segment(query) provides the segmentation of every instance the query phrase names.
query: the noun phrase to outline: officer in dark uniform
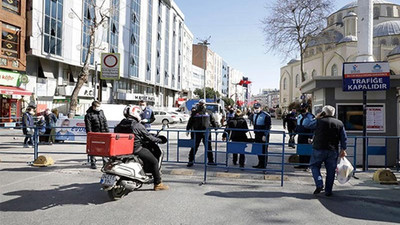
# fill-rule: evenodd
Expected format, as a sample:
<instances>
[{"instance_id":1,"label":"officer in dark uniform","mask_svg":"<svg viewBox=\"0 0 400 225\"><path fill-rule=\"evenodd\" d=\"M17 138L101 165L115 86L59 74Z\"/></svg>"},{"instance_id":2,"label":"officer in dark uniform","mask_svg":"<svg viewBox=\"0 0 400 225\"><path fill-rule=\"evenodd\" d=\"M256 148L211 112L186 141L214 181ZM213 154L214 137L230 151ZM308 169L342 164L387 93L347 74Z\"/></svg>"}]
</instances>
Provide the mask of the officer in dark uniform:
<instances>
[{"instance_id":1,"label":"officer in dark uniform","mask_svg":"<svg viewBox=\"0 0 400 225\"><path fill-rule=\"evenodd\" d=\"M309 139L311 139L313 135L313 130L305 127L304 125L308 123L313 120L314 120L315 116L311 113L309 111L309 105L306 103L301 103L300 108L300 113L297 118L296 133L298 134L298 138L297 140L298 144L309 144ZM299 161L300 163L309 164L310 160L310 156L306 155L300 155L299 157ZM302 165L298 166L295 166L295 168L299 168L308 169L308 165Z\"/></svg>"},{"instance_id":2,"label":"officer in dark uniform","mask_svg":"<svg viewBox=\"0 0 400 225\"><path fill-rule=\"evenodd\" d=\"M186 130L188 130L187 135L189 134L189 130L205 130L211 127L217 127L217 126L213 117L212 112L208 111L205 106L206 101L204 99L200 99L198 104L196 108L192 112L191 116L187 124ZM208 149L207 156L209 165L215 165L212 152L211 143L211 132L208 137L209 142L207 144L205 141L205 132L192 132L191 139L195 138L195 147L190 150L189 157L189 161L186 167L192 167L194 163L194 158L199 146L202 140L204 145L208 144Z\"/></svg>"},{"instance_id":3,"label":"officer in dark uniform","mask_svg":"<svg viewBox=\"0 0 400 225\"><path fill-rule=\"evenodd\" d=\"M271 119L270 115L266 112L261 110L261 106L259 103L255 103L253 107L254 109L254 114L252 120L252 121L254 125L254 130L264 130L269 131L271 128ZM262 155L258 155L258 159L259 161L257 165L252 167L255 168L260 168L265 169L267 165L268 157L267 153L268 149L268 146L264 145L262 151ZM267 132L255 131L255 142L258 143L268 143L270 134Z\"/></svg>"},{"instance_id":4,"label":"officer in dark uniform","mask_svg":"<svg viewBox=\"0 0 400 225\"><path fill-rule=\"evenodd\" d=\"M150 129L151 127L151 122L152 124L155 120L154 114L152 110L152 109L149 108L144 100L140 100L139 103L139 105L142 111L141 118L141 122L145 127L146 129Z\"/></svg>"}]
</instances>

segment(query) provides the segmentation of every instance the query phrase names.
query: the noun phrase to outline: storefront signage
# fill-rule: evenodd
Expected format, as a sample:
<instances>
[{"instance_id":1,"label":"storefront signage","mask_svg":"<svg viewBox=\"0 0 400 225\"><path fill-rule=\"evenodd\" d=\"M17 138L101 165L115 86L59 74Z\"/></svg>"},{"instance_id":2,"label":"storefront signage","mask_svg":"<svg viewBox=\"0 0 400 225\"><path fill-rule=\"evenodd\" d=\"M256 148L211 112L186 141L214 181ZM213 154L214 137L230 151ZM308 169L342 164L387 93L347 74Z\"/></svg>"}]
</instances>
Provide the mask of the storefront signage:
<instances>
[{"instance_id":1,"label":"storefront signage","mask_svg":"<svg viewBox=\"0 0 400 225\"><path fill-rule=\"evenodd\" d=\"M390 88L390 68L388 62L358 62L354 63L343 63L343 91L377 91L386 90Z\"/></svg>"},{"instance_id":2,"label":"storefront signage","mask_svg":"<svg viewBox=\"0 0 400 225\"><path fill-rule=\"evenodd\" d=\"M13 86L18 86L18 80L20 76L20 74L18 73L4 70L0 70L0 85Z\"/></svg>"},{"instance_id":3,"label":"storefront signage","mask_svg":"<svg viewBox=\"0 0 400 225\"><path fill-rule=\"evenodd\" d=\"M120 76L119 72L120 62L120 54L118 53L102 53L101 56L101 77L99 78L106 80L119 80Z\"/></svg>"}]
</instances>

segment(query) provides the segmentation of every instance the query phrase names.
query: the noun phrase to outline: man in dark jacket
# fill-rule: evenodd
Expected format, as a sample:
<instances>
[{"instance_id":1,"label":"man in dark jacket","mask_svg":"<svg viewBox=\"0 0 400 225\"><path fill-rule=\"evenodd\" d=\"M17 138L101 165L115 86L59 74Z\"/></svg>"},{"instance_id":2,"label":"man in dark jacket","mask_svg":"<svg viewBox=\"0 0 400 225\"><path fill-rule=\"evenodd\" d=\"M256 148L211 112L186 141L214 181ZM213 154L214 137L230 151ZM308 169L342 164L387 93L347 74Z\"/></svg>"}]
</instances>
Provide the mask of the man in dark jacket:
<instances>
[{"instance_id":1,"label":"man in dark jacket","mask_svg":"<svg viewBox=\"0 0 400 225\"><path fill-rule=\"evenodd\" d=\"M105 133L109 132L109 130L106 117L105 116L103 110L101 110L101 103L98 101L92 101L92 106L88 109L84 119L85 123L86 133L91 132L96 132ZM94 156L90 156L91 166L92 169L96 169L96 161Z\"/></svg>"},{"instance_id":2,"label":"man in dark jacket","mask_svg":"<svg viewBox=\"0 0 400 225\"><path fill-rule=\"evenodd\" d=\"M313 134L313 130L305 127L304 124L307 124L314 119L315 116L311 113L309 111L309 105L306 103L301 103L300 108L300 113L297 117L296 133L298 134L298 138L297 140L298 144L309 144L309 139L311 139ZM306 155L300 155L299 158L299 162L303 164L309 164L310 160L310 156ZM309 166L307 165L301 165L299 166L295 166L295 168L301 168L307 170Z\"/></svg>"},{"instance_id":3,"label":"man in dark jacket","mask_svg":"<svg viewBox=\"0 0 400 225\"><path fill-rule=\"evenodd\" d=\"M322 162L324 162L326 170L325 193L326 196L332 196L332 189L335 177L335 172L337 165L337 161L338 157L344 157L348 154L346 153L347 143L347 137L343 123L339 120L333 117L335 113L335 108L329 105L322 107L322 111L315 119L303 125L307 128L315 130L313 142L313 153L311 157L310 165L315 183L316 187L314 194L319 194L324 188L323 182L320 170L321 168ZM339 144L340 143L341 150L339 154Z\"/></svg>"},{"instance_id":4,"label":"man in dark jacket","mask_svg":"<svg viewBox=\"0 0 400 225\"><path fill-rule=\"evenodd\" d=\"M46 109L45 114L46 127L46 131L45 134L49 136L46 137L47 140L47 143L51 145L54 141L55 143L55 135L51 135L53 130L56 125L57 121L57 119L56 115L51 112L50 109Z\"/></svg>"},{"instance_id":5,"label":"man in dark jacket","mask_svg":"<svg viewBox=\"0 0 400 225\"><path fill-rule=\"evenodd\" d=\"M252 119L254 126L254 130L266 130L264 131L255 131L255 142L258 143L268 143L270 135L269 132L271 128L271 118L269 114L261 109L261 104L257 103L255 103L253 107L254 109L254 113ZM262 154L258 156L258 163L255 167L254 165L253 168L258 168L265 169L267 165L268 157L268 147L267 145L263 145L262 150Z\"/></svg>"},{"instance_id":6,"label":"man in dark jacket","mask_svg":"<svg viewBox=\"0 0 400 225\"><path fill-rule=\"evenodd\" d=\"M32 116L34 115L34 109L31 107L27 107L26 111L23 115L22 119L23 133L25 135L24 144L24 148L29 148L29 145L34 145L34 140L33 142L32 136L34 132L34 121Z\"/></svg>"},{"instance_id":7,"label":"man in dark jacket","mask_svg":"<svg viewBox=\"0 0 400 225\"><path fill-rule=\"evenodd\" d=\"M217 127L217 126L213 117L212 112L208 111L205 106L206 103L204 99L200 99L198 104L195 110L192 110L192 113L187 124L186 130L188 131L187 134L188 136L190 130L199 131L203 131L211 127ZM211 133L209 133L208 139L209 143L206 143L205 138L205 132L192 132L190 137L195 139L195 147L190 150L189 157L189 161L187 167L193 166L195 154L196 154L201 141L203 141L204 146L208 145L208 149L207 156L209 165L215 165L212 152L211 143Z\"/></svg>"},{"instance_id":8,"label":"man in dark jacket","mask_svg":"<svg viewBox=\"0 0 400 225\"><path fill-rule=\"evenodd\" d=\"M236 109L235 116L229 120L229 121L225 130L226 133L223 134L223 139L221 140L225 141L228 132L230 140L237 142L247 142L248 140L247 136L246 134L248 130L248 126L246 121L243 117L243 113L240 109ZM245 156L244 154L240 154L239 161L239 165L240 167L244 167L245 160ZM237 166L237 162L238 154L233 153L233 164ZM241 130L232 130L230 129L243 129Z\"/></svg>"},{"instance_id":9,"label":"man in dark jacket","mask_svg":"<svg viewBox=\"0 0 400 225\"><path fill-rule=\"evenodd\" d=\"M163 143L163 140L154 136L150 134L143 124L140 123L142 110L138 106L134 106L128 105L124 110L124 115L126 118L121 121L115 128L114 131L117 133L132 133L135 135L134 140L134 152L133 154L138 156L143 162L146 168L150 169L154 179L154 191L170 189L167 185L163 184L161 180L161 174L159 168L159 164L158 160L151 151L144 146L145 141L150 141L156 143Z\"/></svg>"},{"instance_id":10,"label":"man in dark jacket","mask_svg":"<svg viewBox=\"0 0 400 225\"><path fill-rule=\"evenodd\" d=\"M297 119L296 116L296 109L292 109L291 112L286 115L283 120L283 125L284 129L288 128L287 129L289 133L289 147L295 148L295 142L294 138L296 134L294 133L295 131Z\"/></svg>"},{"instance_id":11,"label":"man in dark jacket","mask_svg":"<svg viewBox=\"0 0 400 225\"><path fill-rule=\"evenodd\" d=\"M148 106L147 108L147 104L144 100L140 100L139 103L139 105L142 111L141 118L141 123L147 128L145 129L150 129L151 127L151 122L152 124L155 120L155 117L153 111Z\"/></svg>"}]
</instances>

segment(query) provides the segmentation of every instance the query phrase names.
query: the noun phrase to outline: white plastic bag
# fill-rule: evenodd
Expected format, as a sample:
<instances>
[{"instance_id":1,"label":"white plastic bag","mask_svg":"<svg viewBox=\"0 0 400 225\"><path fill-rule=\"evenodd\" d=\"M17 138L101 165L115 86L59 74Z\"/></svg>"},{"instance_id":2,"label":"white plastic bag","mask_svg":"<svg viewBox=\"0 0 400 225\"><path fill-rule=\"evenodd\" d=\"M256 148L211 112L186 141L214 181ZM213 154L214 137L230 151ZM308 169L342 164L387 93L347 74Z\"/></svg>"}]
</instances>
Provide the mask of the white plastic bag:
<instances>
[{"instance_id":1,"label":"white plastic bag","mask_svg":"<svg viewBox=\"0 0 400 225\"><path fill-rule=\"evenodd\" d=\"M337 179L340 184L344 184L349 181L353 174L353 167L349 160L345 157L341 158L340 158L339 164L337 166Z\"/></svg>"}]
</instances>

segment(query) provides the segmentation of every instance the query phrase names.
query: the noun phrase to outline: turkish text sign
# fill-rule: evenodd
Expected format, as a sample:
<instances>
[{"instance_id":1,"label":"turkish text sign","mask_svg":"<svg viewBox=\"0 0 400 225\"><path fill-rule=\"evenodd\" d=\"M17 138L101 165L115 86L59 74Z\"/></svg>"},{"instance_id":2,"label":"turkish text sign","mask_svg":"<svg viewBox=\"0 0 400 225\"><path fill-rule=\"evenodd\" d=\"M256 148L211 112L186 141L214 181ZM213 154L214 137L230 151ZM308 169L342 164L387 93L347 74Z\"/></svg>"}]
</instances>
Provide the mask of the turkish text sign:
<instances>
[{"instance_id":1,"label":"turkish text sign","mask_svg":"<svg viewBox=\"0 0 400 225\"><path fill-rule=\"evenodd\" d=\"M343 63L343 91L377 91L386 90L390 88L390 68L388 62L356 62L352 63Z\"/></svg>"},{"instance_id":2,"label":"turkish text sign","mask_svg":"<svg viewBox=\"0 0 400 225\"><path fill-rule=\"evenodd\" d=\"M118 80L120 77L119 71L120 65L120 54L118 53L102 53L101 56L101 79L110 80Z\"/></svg>"}]
</instances>

